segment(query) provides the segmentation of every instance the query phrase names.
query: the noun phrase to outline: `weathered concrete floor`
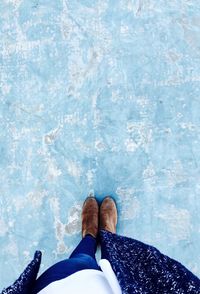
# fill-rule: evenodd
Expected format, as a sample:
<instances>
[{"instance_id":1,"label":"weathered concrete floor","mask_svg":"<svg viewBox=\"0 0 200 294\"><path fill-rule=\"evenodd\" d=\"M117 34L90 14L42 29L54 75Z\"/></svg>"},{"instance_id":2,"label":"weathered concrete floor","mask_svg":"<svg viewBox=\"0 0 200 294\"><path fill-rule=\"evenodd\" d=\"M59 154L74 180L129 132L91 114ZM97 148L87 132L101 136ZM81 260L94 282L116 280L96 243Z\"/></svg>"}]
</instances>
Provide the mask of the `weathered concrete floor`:
<instances>
[{"instance_id":1,"label":"weathered concrete floor","mask_svg":"<svg viewBox=\"0 0 200 294\"><path fill-rule=\"evenodd\" d=\"M1 60L0 149L0 276L0 288L9 284L22 270L37 248L43 251L42 271L54 262L67 256L80 239L80 214L82 202L89 192L95 193L99 200L109 193L117 200L119 210L119 232L156 246L163 252L180 261L195 273L200 275L199 247L200 243L200 168L200 114L200 32L199 1L169 1L137 0L107 1L87 0L83 1L21 0L2 0L0 5L2 19L0 28L2 35L0 43Z\"/></svg>"}]
</instances>

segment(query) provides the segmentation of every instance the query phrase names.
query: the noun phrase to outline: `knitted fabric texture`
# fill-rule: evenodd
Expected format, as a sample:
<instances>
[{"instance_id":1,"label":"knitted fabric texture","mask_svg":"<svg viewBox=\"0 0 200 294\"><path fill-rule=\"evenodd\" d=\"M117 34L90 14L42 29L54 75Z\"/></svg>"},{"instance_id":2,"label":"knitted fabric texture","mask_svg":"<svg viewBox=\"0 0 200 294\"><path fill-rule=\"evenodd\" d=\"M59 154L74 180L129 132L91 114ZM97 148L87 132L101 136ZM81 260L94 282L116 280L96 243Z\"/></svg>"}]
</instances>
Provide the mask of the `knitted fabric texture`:
<instances>
[{"instance_id":1,"label":"knitted fabric texture","mask_svg":"<svg viewBox=\"0 0 200 294\"><path fill-rule=\"evenodd\" d=\"M40 251L36 251L33 259L28 265L21 275L20 276L14 283L14 284L7 288L3 290L1 294L30 294L32 289L33 285L35 282L40 266L41 261L41 257L42 255Z\"/></svg>"},{"instance_id":2,"label":"knitted fabric texture","mask_svg":"<svg viewBox=\"0 0 200 294\"><path fill-rule=\"evenodd\" d=\"M134 293L144 294L200 294L200 280L180 263L175 260L170 258L162 253L154 247L143 243L134 239L117 235L101 229L100 233L101 245L103 245L105 253L116 275L122 290L122 294L136 294ZM30 294L37 276L41 261L41 251L36 251L34 258L13 285L3 290L1 294Z\"/></svg>"},{"instance_id":3,"label":"knitted fabric texture","mask_svg":"<svg viewBox=\"0 0 200 294\"><path fill-rule=\"evenodd\" d=\"M178 294L200 294L200 280L180 263L168 257L152 246L143 243L134 239L113 234L101 229L100 234L101 243L104 247L105 253L116 275L122 290L122 294L133 294L137 293L144 294L171 294L169 293Z\"/></svg>"}]
</instances>

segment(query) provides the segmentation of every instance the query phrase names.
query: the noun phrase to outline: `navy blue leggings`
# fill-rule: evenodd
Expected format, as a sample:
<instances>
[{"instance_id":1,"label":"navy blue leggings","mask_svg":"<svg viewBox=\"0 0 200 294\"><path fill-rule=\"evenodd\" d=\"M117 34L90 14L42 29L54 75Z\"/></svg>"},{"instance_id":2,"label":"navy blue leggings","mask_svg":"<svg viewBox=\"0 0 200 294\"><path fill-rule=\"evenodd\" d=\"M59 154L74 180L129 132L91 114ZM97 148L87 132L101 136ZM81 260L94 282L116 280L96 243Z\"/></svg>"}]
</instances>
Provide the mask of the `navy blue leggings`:
<instances>
[{"instance_id":1,"label":"navy blue leggings","mask_svg":"<svg viewBox=\"0 0 200 294\"><path fill-rule=\"evenodd\" d=\"M80 242L68 259L66 259L55 264L49 268L37 279L34 287L33 294L37 293L44 288L49 284L54 281L64 278L78 271L85 269L90 269L101 270L97 263L95 256L96 251L97 247L97 239L90 235L86 235ZM103 248L101 248L102 252L102 258L106 258Z\"/></svg>"}]
</instances>

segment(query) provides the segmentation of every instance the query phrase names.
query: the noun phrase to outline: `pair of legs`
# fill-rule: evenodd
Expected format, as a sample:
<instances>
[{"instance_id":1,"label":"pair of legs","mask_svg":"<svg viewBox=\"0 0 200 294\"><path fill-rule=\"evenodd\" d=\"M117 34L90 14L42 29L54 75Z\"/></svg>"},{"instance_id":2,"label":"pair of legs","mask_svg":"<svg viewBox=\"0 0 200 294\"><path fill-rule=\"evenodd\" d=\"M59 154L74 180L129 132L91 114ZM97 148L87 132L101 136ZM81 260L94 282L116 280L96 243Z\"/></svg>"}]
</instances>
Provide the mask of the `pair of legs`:
<instances>
[{"instance_id":1,"label":"pair of legs","mask_svg":"<svg viewBox=\"0 0 200 294\"><path fill-rule=\"evenodd\" d=\"M101 270L96 261L95 254L97 249L98 241L98 230L101 229L107 230L113 233L117 232L116 231L117 217L117 211L115 203L113 199L109 197L105 197L99 209L98 203L94 197L88 197L85 201L83 205L82 214L82 239L78 245L74 250L68 259L66 259L55 264L46 270L36 281L34 289L33 294L37 293L48 285L52 282L65 278L74 273L81 270L88 269ZM101 258L107 259L103 246L101 246Z\"/></svg>"},{"instance_id":2,"label":"pair of legs","mask_svg":"<svg viewBox=\"0 0 200 294\"><path fill-rule=\"evenodd\" d=\"M95 255L98 243L98 233L99 229L106 230L112 233L116 233L117 217L117 209L115 201L109 196L105 197L100 206L95 198L96 197L87 197L83 205L82 212L82 240L76 248L72 253L69 258L76 258L82 254L89 256L94 260L97 266ZM101 246L101 259L107 259L106 252L105 254L104 246Z\"/></svg>"}]
</instances>

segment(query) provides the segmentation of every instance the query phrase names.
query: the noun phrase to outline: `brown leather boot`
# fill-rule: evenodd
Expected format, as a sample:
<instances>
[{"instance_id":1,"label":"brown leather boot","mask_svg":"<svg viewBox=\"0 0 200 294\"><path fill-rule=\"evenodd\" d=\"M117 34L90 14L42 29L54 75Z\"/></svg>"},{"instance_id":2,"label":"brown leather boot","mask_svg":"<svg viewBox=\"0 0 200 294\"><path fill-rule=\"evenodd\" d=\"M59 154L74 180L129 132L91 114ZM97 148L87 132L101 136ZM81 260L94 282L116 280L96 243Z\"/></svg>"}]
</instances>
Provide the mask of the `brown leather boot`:
<instances>
[{"instance_id":1,"label":"brown leather boot","mask_svg":"<svg viewBox=\"0 0 200 294\"><path fill-rule=\"evenodd\" d=\"M108 231L112 233L116 233L117 217L117 208L115 202L111 197L107 196L108 197L105 197L100 207L100 229L103 229Z\"/></svg>"},{"instance_id":2,"label":"brown leather boot","mask_svg":"<svg viewBox=\"0 0 200 294\"><path fill-rule=\"evenodd\" d=\"M96 238L97 237L98 229L98 222L99 212L99 208L97 200L93 197L89 196L90 197L87 197L83 205L82 212L82 238L84 238L86 234L89 234Z\"/></svg>"}]
</instances>

